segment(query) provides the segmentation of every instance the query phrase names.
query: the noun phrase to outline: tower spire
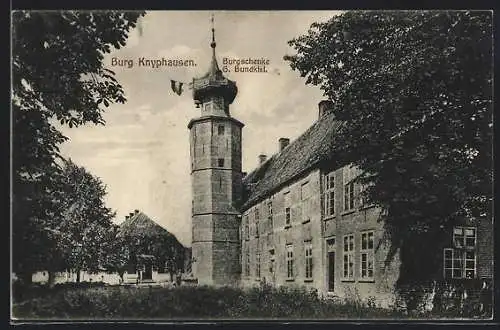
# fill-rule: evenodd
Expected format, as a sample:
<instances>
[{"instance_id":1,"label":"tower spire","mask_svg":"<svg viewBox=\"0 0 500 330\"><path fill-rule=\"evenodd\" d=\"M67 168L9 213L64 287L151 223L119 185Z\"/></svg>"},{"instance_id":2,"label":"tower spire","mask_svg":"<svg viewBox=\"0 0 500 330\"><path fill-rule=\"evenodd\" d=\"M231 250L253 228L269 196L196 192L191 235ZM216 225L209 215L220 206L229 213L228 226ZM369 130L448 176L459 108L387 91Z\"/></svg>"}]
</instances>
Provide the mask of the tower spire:
<instances>
[{"instance_id":1,"label":"tower spire","mask_svg":"<svg viewBox=\"0 0 500 330\"><path fill-rule=\"evenodd\" d=\"M211 25L212 37L212 41L210 45L213 49L214 53L215 51L216 44L215 40L215 36L214 19L214 15L212 12L211 17Z\"/></svg>"},{"instance_id":2,"label":"tower spire","mask_svg":"<svg viewBox=\"0 0 500 330\"><path fill-rule=\"evenodd\" d=\"M216 45L215 36L214 19L214 15L212 12L211 17L211 24L212 40L210 45L212 49L212 59L209 73L213 76L214 76L220 71L216 58L215 49Z\"/></svg>"},{"instance_id":3,"label":"tower spire","mask_svg":"<svg viewBox=\"0 0 500 330\"><path fill-rule=\"evenodd\" d=\"M220 114L229 115L228 105L233 102L237 94L237 90L236 83L224 77L222 70L219 68L215 51L216 46L214 20L214 15L213 12L210 16L211 28L210 28L212 36L210 46L212 49L212 56L208 70L204 75L199 78L193 78L193 98L198 108L200 104L207 103L214 98L223 99L223 102L220 102L221 105Z\"/></svg>"}]
</instances>

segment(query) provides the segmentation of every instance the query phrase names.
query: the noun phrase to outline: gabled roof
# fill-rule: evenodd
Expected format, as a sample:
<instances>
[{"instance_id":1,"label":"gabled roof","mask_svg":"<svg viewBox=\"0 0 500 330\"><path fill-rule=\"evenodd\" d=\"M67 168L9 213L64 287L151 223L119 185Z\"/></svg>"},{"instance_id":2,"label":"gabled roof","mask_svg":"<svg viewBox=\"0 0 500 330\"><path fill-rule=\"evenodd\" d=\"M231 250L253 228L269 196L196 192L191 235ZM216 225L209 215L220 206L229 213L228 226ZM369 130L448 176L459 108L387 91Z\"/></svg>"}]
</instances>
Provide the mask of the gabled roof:
<instances>
[{"instance_id":1,"label":"gabled roof","mask_svg":"<svg viewBox=\"0 0 500 330\"><path fill-rule=\"evenodd\" d=\"M242 207L242 211L246 210L279 189L287 183L292 180L311 170L321 162L332 159L334 137L340 125L331 112L327 112L307 130L299 137L280 152L274 155L256 169L247 175L243 180L243 184L245 191L244 202Z\"/></svg>"},{"instance_id":2,"label":"gabled roof","mask_svg":"<svg viewBox=\"0 0 500 330\"><path fill-rule=\"evenodd\" d=\"M123 236L148 236L169 235L174 236L164 228L159 225L150 218L145 214L141 212L137 212L120 224L118 235Z\"/></svg>"}]
</instances>

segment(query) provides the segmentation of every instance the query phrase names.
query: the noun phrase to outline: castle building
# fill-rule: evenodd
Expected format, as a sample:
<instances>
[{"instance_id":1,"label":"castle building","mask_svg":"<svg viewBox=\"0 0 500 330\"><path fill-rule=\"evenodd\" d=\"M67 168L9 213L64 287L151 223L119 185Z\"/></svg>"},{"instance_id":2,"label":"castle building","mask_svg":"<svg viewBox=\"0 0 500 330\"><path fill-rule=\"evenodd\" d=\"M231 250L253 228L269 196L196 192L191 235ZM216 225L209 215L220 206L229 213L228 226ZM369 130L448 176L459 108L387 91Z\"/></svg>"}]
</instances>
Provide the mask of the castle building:
<instances>
[{"instance_id":1,"label":"castle building","mask_svg":"<svg viewBox=\"0 0 500 330\"><path fill-rule=\"evenodd\" d=\"M190 121L191 172L193 195L192 224L193 273L199 284L254 286L264 282L274 285L305 286L323 293L344 296L355 293L362 297L390 298L399 275L399 262L397 254L392 264L385 265L388 247L382 245L376 248L383 235L382 225L379 221L381 209L367 203L360 197L363 187L352 181L359 173L357 169L335 158L333 142L340 123L333 114L331 101L320 101L317 121L294 141L284 138L278 139L278 152L268 159L265 154L259 156L260 165L246 176L241 173L241 145L243 124L230 115L229 106L237 95L236 84L224 77L218 66L215 53L215 36L212 28L212 61L208 73L192 82L195 103L201 110L201 116ZM493 274L492 223L488 220L477 222L465 221L463 226L455 227L449 238L449 242L444 242L442 278L459 279L491 279Z\"/></svg>"}]
</instances>

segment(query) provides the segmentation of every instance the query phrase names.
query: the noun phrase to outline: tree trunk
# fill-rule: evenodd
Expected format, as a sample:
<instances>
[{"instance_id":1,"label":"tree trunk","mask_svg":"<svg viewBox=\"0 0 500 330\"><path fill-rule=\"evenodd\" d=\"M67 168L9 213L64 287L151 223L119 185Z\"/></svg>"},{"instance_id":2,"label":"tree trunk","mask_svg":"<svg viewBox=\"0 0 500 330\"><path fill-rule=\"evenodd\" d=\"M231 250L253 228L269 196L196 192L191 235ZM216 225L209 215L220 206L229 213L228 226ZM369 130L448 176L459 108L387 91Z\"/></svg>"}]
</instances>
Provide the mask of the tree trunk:
<instances>
[{"instance_id":1,"label":"tree trunk","mask_svg":"<svg viewBox=\"0 0 500 330\"><path fill-rule=\"evenodd\" d=\"M48 273L48 283L47 283L49 288L53 288L55 284L55 272L49 270Z\"/></svg>"},{"instance_id":2,"label":"tree trunk","mask_svg":"<svg viewBox=\"0 0 500 330\"><path fill-rule=\"evenodd\" d=\"M76 283L80 283L80 269L77 269L76 272L77 276L76 277Z\"/></svg>"}]
</instances>

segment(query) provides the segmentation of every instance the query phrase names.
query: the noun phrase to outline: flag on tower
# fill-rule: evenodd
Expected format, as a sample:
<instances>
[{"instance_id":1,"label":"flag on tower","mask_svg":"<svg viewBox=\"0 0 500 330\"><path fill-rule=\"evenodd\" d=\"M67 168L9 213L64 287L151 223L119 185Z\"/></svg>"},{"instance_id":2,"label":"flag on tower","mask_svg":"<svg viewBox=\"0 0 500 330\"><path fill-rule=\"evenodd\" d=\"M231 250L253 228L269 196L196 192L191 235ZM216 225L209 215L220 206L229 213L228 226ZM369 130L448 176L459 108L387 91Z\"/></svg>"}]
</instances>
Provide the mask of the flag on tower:
<instances>
[{"instance_id":1,"label":"flag on tower","mask_svg":"<svg viewBox=\"0 0 500 330\"><path fill-rule=\"evenodd\" d=\"M178 81L172 80L171 81L171 85L172 91L176 93L177 95L181 95L183 91L183 83Z\"/></svg>"}]
</instances>

